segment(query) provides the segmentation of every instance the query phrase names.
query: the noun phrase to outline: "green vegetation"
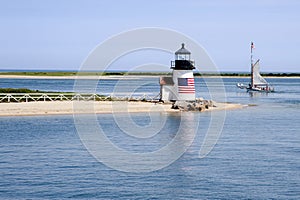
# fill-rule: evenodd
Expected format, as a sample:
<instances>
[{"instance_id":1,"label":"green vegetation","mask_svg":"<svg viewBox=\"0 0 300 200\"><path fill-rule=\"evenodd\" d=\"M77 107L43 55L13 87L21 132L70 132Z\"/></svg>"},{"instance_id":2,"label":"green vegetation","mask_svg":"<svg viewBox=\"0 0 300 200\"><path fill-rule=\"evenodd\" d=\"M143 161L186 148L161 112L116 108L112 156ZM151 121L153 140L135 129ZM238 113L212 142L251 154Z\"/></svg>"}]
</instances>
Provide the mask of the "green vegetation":
<instances>
[{"instance_id":1,"label":"green vegetation","mask_svg":"<svg viewBox=\"0 0 300 200\"><path fill-rule=\"evenodd\" d=\"M0 88L0 93L40 93L43 91L36 90L32 90L25 88Z\"/></svg>"},{"instance_id":2,"label":"green vegetation","mask_svg":"<svg viewBox=\"0 0 300 200\"><path fill-rule=\"evenodd\" d=\"M18 75L22 76L20 75L31 76L74 76L78 73L76 72L53 72L55 71L51 72L23 72L19 71L21 72L0 72L0 75Z\"/></svg>"},{"instance_id":3,"label":"green vegetation","mask_svg":"<svg viewBox=\"0 0 300 200\"><path fill-rule=\"evenodd\" d=\"M69 71L63 72L65 71L52 71L50 72L0 72L0 75L7 75L26 76L115 76L134 75L140 76L145 75L154 75L152 76L159 75L166 75L171 73L165 72L124 72L120 71L102 72L97 72L89 71L83 72Z\"/></svg>"},{"instance_id":4,"label":"green vegetation","mask_svg":"<svg viewBox=\"0 0 300 200\"><path fill-rule=\"evenodd\" d=\"M35 93L38 94L45 93L50 94L48 93L59 94L69 95L73 95L76 93L70 92L59 92L49 91L33 90L26 88L0 88L0 93L13 93L18 94L16 93L28 94L26 93L35 94Z\"/></svg>"},{"instance_id":5,"label":"green vegetation","mask_svg":"<svg viewBox=\"0 0 300 200\"><path fill-rule=\"evenodd\" d=\"M264 76L268 76L273 77L271 76L276 77L299 77L300 75L300 73L260 73Z\"/></svg>"},{"instance_id":6,"label":"green vegetation","mask_svg":"<svg viewBox=\"0 0 300 200\"><path fill-rule=\"evenodd\" d=\"M250 73L222 73L218 74L214 73L204 73L202 74L198 73L194 73L195 76L213 76L236 77L250 77ZM267 77L300 77L300 73L261 73L262 76Z\"/></svg>"},{"instance_id":7,"label":"green vegetation","mask_svg":"<svg viewBox=\"0 0 300 200\"><path fill-rule=\"evenodd\" d=\"M53 71L49 72L0 72L0 76L2 75L6 75L27 76L54 76L52 77L58 76L56 77L63 76L124 76L128 75L133 76L162 76L171 75L171 72L124 72L120 71L102 72L95 72L89 71L85 72L65 71ZM200 74L199 72L195 72L194 75L197 76L223 76L242 77L246 77L250 76L250 73L221 72L220 74L216 73L208 73L210 72ZM264 72L266 73L260 73L264 76L269 77L267 76L278 77L299 77L300 73L270 73Z\"/></svg>"}]
</instances>

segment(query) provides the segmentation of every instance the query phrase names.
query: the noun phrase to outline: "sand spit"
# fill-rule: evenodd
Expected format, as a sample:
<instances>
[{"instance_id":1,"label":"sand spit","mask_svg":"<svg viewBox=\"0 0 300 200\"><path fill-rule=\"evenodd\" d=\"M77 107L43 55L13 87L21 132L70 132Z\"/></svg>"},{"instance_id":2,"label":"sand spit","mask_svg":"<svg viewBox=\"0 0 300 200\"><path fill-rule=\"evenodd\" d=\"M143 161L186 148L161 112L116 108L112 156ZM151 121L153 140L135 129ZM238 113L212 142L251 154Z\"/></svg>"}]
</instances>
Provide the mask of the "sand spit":
<instances>
[{"instance_id":1,"label":"sand spit","mask_svg":"<svg viewBox=\"0 0 300 200\"><path fill-rule=\"evenodd\" d=\"M50 102L39 102L5 103L0 103L0 116L22 116L45 115L54 115L77 114L89 114L94 113L98 114L113 113L132 113L137 112L141 113L154 112L182 112L178 110L171 109L172 104L165 104L145 102L137 102L115 101L56 101ZM244 106L240 104L220 103L215 103L215 107L212 107L204 111L224 110L233 109L238 109Z\"/></svg>"}]
</instances>

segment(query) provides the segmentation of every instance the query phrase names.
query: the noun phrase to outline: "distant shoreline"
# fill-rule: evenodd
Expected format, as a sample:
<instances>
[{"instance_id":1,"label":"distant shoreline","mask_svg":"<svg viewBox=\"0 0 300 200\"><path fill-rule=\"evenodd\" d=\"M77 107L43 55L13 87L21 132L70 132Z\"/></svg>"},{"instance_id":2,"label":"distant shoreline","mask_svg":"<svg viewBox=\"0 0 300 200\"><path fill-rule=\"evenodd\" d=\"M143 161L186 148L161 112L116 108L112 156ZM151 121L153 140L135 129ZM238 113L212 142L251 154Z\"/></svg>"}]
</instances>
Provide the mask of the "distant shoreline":
<instances>
[{"instance_id":1,"label":"distant shoreline","mask_svg":"<svg viewBox=\"0 0 300 200\"><path fill-rule=\"evenodd\" d=\"M100 72L94 71L96 72L88 71L84 72L70 71L52 71L48 72L38 71L23 71L13 72L15 71L7 72L0 72L0 78L8 78L6 77L19 78L17 77L26 78L28 77L33 78L61 78L65 79L69 78L74 79L78 77L83 78L99 77L103 78L108 77L148 77L167 76L173 74L170 72L124 72L120 71L112 72ZM195 71L194 74L195 77L225 77L249 77L251 73L245 72L222 72L218 73L212 72L205 72L200 74L199 72ZM300 72L262 72L261 75L265 77L300 77Z\"/></svg>"},{"instance_id":2,"label":"distant shoreline","mask_svg":"<svg viewBox=\"0 0 300 200\"><path fill-rule=\"evenodd\" d=\"M80 76L74 75L67 75L63 76L59 75L16 75L4 74L0 73L0 79L8 79L6 78L13 79L132 79L149 78L163 76L171 76L171 74L156 74L148 75L144 74L136 75L107 75L103 76L99 75L78 75ZM219 75L213 75L206 74L202 75L195 75L195 78L246 78L250 78L250 75L227 75L223 74ZM268 78L300 78L300 73L299 75L291 76L293 75L285 76L270 76L262 74L263 77Z\"/></svg>"}]
</instances>

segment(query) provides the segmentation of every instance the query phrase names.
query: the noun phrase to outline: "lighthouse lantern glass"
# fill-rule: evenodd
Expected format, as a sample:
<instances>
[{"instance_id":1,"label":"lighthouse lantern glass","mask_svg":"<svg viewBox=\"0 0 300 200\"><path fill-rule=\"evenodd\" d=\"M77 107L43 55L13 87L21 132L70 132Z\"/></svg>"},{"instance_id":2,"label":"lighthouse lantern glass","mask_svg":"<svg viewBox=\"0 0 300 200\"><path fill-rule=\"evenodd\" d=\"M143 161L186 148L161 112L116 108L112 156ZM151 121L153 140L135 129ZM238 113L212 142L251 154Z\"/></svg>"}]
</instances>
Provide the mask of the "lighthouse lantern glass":
<instances>
[{"instance_id":1,"label":"lighthouse lantern glass","mask_svg":"<svg viewBox=\"0 0 300 200\"><path fill-rule=\"evenodd\" d=\"M176 60L190 60L190 55L188 54L177 54L175 57Z\"/></svg>"}]
</instances>

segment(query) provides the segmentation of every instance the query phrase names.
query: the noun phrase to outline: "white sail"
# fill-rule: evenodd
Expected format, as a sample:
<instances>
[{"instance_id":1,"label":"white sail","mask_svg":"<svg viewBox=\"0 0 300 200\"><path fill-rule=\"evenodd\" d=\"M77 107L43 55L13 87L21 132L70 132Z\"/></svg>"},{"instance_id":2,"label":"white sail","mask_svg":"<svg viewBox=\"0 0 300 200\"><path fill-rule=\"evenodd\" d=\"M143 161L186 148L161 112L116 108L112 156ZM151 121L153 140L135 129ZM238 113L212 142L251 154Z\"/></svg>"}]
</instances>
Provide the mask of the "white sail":
<instances>
[{"instance_id":1,"label":"white sail","mask_svg":"<svg viewBox=\"0 0 300 200\"><path fill-rule=\"evenodd\" d=\"M253 85L264 85L268 84L266 80L260 75L260 69L259 60L257 60L257 61L253 66L253 72L252 70L253 76Z\"/></svg>"}]
</instances>

